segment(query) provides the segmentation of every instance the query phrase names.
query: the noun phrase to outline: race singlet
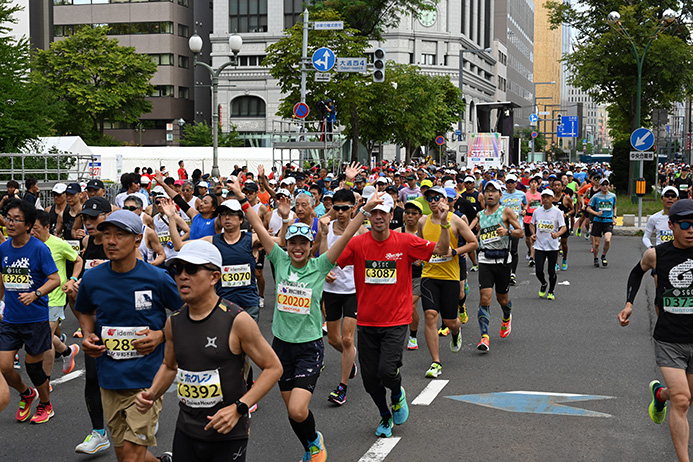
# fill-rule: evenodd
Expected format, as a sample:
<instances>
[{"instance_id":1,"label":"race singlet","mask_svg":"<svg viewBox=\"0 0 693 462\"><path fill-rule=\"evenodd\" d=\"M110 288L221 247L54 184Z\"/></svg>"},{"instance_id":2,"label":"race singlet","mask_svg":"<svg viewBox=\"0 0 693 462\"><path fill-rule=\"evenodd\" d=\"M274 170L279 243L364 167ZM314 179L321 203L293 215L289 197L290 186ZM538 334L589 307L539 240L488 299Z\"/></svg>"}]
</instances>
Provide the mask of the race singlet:
<instances>
[{"instance_id":1,"label":"race singlet","mask_svg":"<svg viewBox=\"0 0 693 462\"><path fill-rule=\"evenodd\" d=\"M72 248L74 250L79 253L81 249L79 240L66 240L66 241Z\"/></svg>"},{"instance_id":2,"label":"race singlet","mask_svg":"<svg viewBox=\"0 0 693 462\"><path fill-rule=\"evenodd\" d=\"M141 327L124 327L120 326L116 327L107 326L103 326L101 332L101 337L103 344L106 348L106 354L113 359L117 360L132 359L144 356L139 354L132 343L134 340L144 338L135 333L149 328L145 326Z\"/></svg>"},{"instance_id":3,"label":"race singlet","mask_svg":"<svg viewBox=\"0 0 693 462\"><path fill-rule=\"evenodd\" d=\"M192 408L210 408L223 401L223 396L221 387L219 369L193 372L184 370L179 368L177 374L177 395L179 400L185 405Z\"/></svg>"},{"instance_id":4,"label":"race singlet","mask_svg":"<svg viewBox=\"0 0 693 462\"><path fill-rule=\"evenodd\" d=\"M500 225L496 224L494 225L480 230L480 242L485 246L492 243L500 240L502 238L498 234L498 229Z\"/></svg>"},{"instance_id":5,"label":"race singlet","mask_svg":"<svg viewBox=\"0 0 693 462\"><path fill-rule=\"evenodd\" d=\"M288 286L281 283L278 285L277 298L277 309L281 311L304 315L308 315L310 312L312 297L312 289Z\"/></svg>"},{"instance_id":6,"label":"race singlet","mask_svg":"<svg viewBox=\"0 0 693 462\"><path fill-rule=\"evenodd\" d=\"M29 291L31 287L31 280L29 270L29 268L15 267L2 267L2 280L5 289L9 291Z\"/></svg>"},{"instance_id":7,"label":"race singlet","mask_svg":"<svg viewBox=\"0 0 693 462\"><path fill-rule=\"evenodd\" d=\"M666 312L673 314L693 314L693 288L686 288L680 289L674 288L664 291L663 298L663 307Z\"/></svg>"},{"instance_id":8,"label":"race singlet","mask_svg":"<svg viewBox=\"0 0 693 462\"><path fill-rule=\"evenodd\" d=\"M222 273L221 277L222 287L241 287L251 285L251 271L250 264L242 264L240 265L222 266Z\"/></svg>"},{"instance_id":9,"label":"race singlet","mask_svg":"<svg viewBox=\"0 0 693 462\"><path fill-rule=\"evenodd\" d=\"M378 261L366 260L365 265L365 283L374 284L395 284L397 279L397 274L396 261Z\"/></svg>"},{"instance_id":10,"label":"race singlet","mask_svg":"<svg viewBox=\"0 0 693 462\"><path fill-rule=\"evenodd\" d=\"M539 220L537 224L537 229L541 232L549 233L554 231L554 222L550 220Z\"/></svg>"}]
</instances>

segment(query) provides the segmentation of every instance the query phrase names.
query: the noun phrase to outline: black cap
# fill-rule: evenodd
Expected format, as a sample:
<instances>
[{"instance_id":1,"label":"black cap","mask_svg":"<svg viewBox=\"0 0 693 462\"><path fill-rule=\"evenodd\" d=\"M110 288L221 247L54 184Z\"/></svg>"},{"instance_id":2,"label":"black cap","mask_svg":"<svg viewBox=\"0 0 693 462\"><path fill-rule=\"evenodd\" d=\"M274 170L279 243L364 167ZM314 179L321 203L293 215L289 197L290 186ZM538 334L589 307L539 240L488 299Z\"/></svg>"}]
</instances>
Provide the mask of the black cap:
<instances>
[{"instance_id":1,"label":"black cap","mask_svg":"<svg viewBox=\"0 0 693 462\"><path fill-rule=\"evenodd\" d=\"M243 184L243 189L247 190L251 192L258 192L259 190L259 188L257 184L253 182L248 182Z\"/></svg>"},{"instance_id":2,"label":"black cap","mask_svg":"<svg viewBox=\"0 0 693 462\"><path fill-rule=\"evenodd\" d=\"M107 213L111 212L111 206L109 202L104 198L100 197L92 197L86 201L80 213L86 215L94 217L99 215L102 213Z\"/></svg>"},{"instance_id":3,"label":"black cap","mask_svg":"<svg viewBox=\"0 0 693 462\"><path fill-rule=\"evenodd\" d=\"M82 192L81 187L79 183L69 183L67 187L65 192L71 194L77 194Z\"/></svg>"},{"instance_id":4,"label":"black cap","mask_svg":"<svg viewBox=\"0 0 693 462\"><path fill-rule=\"evenodd\" d=\"M356 176L354 180L354 183L358 183L365 182L365 179L361 176Z\"/></svg>"},{"instance_id":5,"label":"black cap","mask_svg":"<svg viewBox=\"0 0 693 462\"><path fill-rule=\"evenodd\" d=\"M385 192L397 194L398 193L398 189L394 185L390 185L385 188Z\"/></svg>"},{"instance_id":6,"label":"black cap","mask_svg":"<svg viewBox=\"0 0 693 462\"><path fill-rule=\"evenodd\" d=\"M298 180L305 180L305 174L301 172L296 172L293 176Z\"/></svg>"},{"instance_id":7,"label":"black cap","mask_svg":"<svg viewBox=\"0 0 693 462\"><path fill-rule=\"evenodd\" d=\"M673 222L674 221L682 219L689 219L693 218L693 200L689 199L681 199L672 205L669 211L670 220Z\"/></svg>"},{"instance_id":8,"label":"black cap","mask_svg":"<svg viewBox=\"0 0 693 462\"><path fill-rule=\"evenodd\" d=\"M87 184L86 188L89 189L102 189L105 187L103 182L101 180L95 179L91 179Z\"/></svg>"}]
</instances>

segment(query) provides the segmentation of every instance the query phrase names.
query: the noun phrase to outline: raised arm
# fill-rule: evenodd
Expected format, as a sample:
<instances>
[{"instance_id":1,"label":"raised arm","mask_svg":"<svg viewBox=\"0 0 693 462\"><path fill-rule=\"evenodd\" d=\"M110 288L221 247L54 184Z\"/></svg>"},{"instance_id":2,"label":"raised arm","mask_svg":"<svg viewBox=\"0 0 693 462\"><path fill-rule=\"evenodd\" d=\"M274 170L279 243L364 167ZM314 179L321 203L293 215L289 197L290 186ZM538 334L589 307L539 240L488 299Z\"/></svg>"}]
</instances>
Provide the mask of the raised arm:
<instances>
[{"instance_id":1,"label":"raised arm","mask_svg":"<svg viewBox=\"0 0 693 462\"><path fill-rule=\"evenodd\" d=\"M240 185L238 181L229 180L228 185L238 201L240 202L246 217L256 234L268 256L274 247L275 243L272 237L262 223L262 221L253 208L249 206L246 196L242 193ZM287 223L284 223L283 228L287 227Z\"/></svg>"},{"instance_id":2,"label":"raised arm","mask_svg":"<svg viewBox=\"0 0 693 462\"><path fill-rule=\"evenodd\" d=\"M451 225L448 219L448 212L449 208L447 203L441 201L438 205L438 218L440 221L441 230L440 237L433 251L433 254L442 255L447 255L450 251L450 233L448 231Z\"/></svg>"},{"instance_id":3,"label":"raised arm","mask_svg":"<svg viewBox=\"0 0 693 462\"><path fill-rule=\"evenodd\" d=\"M378 205L383 203L382 196L388 193L382 192L375 192L370 199L350 222L339 239L335 242L333 246L329 248L326 254L329 261L334 264L337 260L348 243L361 226L365 217L363 210L370 212Z\"/></svg>"},{"instance_id":4,"label":"raised arm","mask_svg":"<svg viewBox=\"0 0 693 462\"><path fill-rule=\"evenodd\" d=\"M157 183L161 185L164 189L169 197L192 219L199 213L196 209L191 208L187 203L183 197L172 188L164 182L164 178L158 170L155 176Z\"/></svg>"}]
</instances>

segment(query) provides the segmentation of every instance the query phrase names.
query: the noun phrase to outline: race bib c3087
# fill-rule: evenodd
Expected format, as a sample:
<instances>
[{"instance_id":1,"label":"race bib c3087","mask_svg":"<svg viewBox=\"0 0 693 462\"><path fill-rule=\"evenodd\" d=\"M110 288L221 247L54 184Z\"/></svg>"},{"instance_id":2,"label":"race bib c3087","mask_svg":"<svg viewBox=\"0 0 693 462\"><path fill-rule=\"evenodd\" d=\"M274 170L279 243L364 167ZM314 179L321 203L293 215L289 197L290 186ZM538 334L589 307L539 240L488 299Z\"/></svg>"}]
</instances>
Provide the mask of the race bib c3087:
<instances>
[{"instance_id":1,"label":"race bib c3087","mask_svg":"<svg viewBox=\"0 0 693 462\"><path fill-rule=\"evenodd\" d=\"M251 271L250 264L242 264L240 265L235 265L223 266L221 277L222 287L241 287L251 285Z\"/></svg>"},{"instance_id":2,"label":"race bib c3087","mask_svg":"<svg viewBox=\"0 0 693 462\"><path fill-rule=\"evenodd\" d=\"M365 265L365 283L374 284L395 284L397 279L397 274L396 261L378 261L366 260Z\"/></svg>"},{"instance_id":3,"label":"race bib c3087","mask_svg":"<svg viewBox=\"0 0 693 462\"><path fill-rule=\"evenodd\" d=\"M195 371L187 371L179 368L177 374L177 395L179 400L185 405L192 408L207 408L212 407L223 401L223 396L221 387L219 370Z\"/></svg>"},{"instance_id":4,"label":"race bib c3087","mask_svg":"<svg viewBox=\"0 0 693 462\"><path fill-rule=\"evenodd\" d=\"M15 267L2 267L2 279L5 290L12 291L29 291L31 287L31 281L29 268Z\"/></svg>"},{"instance_id":5,"label":"race bib c3087","mask_svg":"<svg viewBox=\"0 0 693 462\"><path fill-rule=\"evenodd\" d=\"M277 309L281 311L304 315L308 315L310 312L312 297L312 289L295 287L280 283L278 284L277 299Z\"/></svg>"},{"instance_id":6,"label":"race bib c3087","mask_svg":"<svg viewBox=\"0 0 693 462\"><path fill-rule=\"evenodd\" d=\"M106 348L106 354L113 359L117 360L132 359L144 356L137 352L132 342L137 339L143 337L135 333L149 328L145 326L141 327L103 326L101 332L101 336L102 342Z\"/></svg>"}]
</instances>

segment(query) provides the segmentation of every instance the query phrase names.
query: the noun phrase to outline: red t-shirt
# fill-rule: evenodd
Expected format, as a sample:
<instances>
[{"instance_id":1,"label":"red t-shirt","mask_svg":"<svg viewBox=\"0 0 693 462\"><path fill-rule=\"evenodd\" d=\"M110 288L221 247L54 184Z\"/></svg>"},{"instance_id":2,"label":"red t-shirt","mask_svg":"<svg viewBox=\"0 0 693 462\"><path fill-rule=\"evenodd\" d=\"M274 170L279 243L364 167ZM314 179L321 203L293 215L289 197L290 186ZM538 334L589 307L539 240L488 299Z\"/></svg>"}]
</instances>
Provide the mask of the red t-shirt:
<instances>
[{"instance_id":1,"label":"red t-shirt","mask_svg":"<svg viewBox=\"0 0 693 462\"><path fill-rule=\"evenodd\" d=\"M178 172L179 179L183 180L187 180L188 178L187 172L184 168L180 168L179 167Z\"/></svg>"},{"instance_id":2,"label":"red t-shirt","mask_svg":"<svg viewBox=\"0 0 693 462\"><path fill-rule=\"evenodd\" d=\"M411 264L417 260L429 260L437 243L422 239L410 234L391 231L389 237L384 241L376 241L369 232L352 238L336 263L341 267L354 265L354 276L358 305L357 325L370 326L385 327L406 325L412 323L412 287Z\"/></svg>"}]
</instances>

